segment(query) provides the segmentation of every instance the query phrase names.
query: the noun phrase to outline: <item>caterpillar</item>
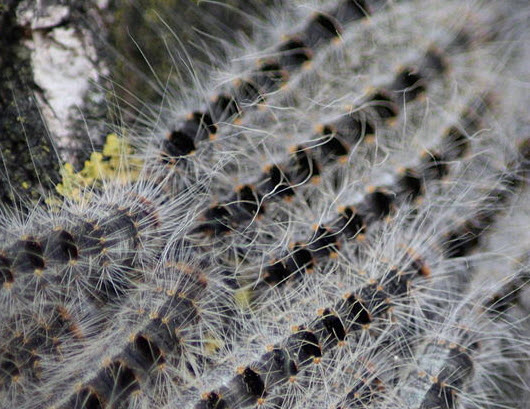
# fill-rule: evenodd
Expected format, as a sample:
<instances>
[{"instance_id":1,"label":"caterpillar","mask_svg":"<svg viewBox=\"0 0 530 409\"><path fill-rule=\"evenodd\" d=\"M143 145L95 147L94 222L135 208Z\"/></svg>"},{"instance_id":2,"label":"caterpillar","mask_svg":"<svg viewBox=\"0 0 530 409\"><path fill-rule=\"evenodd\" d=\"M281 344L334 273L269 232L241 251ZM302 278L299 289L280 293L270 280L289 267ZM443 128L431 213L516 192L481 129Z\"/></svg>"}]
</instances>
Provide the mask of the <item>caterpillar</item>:
<instances>
[{"instance_id":1,"label":"caterpillar","mask_svg":"<svg viewBox=\"0 0 530 409\"><path fill-rule=\"evenodd\" d=\"M128 270L133 277L135 264L148 263L157 257L156 235L162 238L174 229L168 215L177 223L180 217L171 204L160 207L160 200L165 200L152 182L139 181L134 188L119 186L109 187L100 192L86 192L86 202L65 202L62 208L35 209L35 213L17 225L15 216L6 212L4 220L11 220L11 224L4 229L4 243L8 243L2 253L2 297L5 304L23 305L29 301L39 302L39 298L52 299L65 292L63 286L76 297L78 292L94 298L100 303L120 293L119 282L126 286ZM183 202L190 199L182 194Z\"/></svg>"},{"instance_id":2,"label":"caterpillar","mask_svg":"<svg viewBox=\"0 0 530 409\"><path fill-rule=\"evenodd\" d=\"M522 108L523 92L509 75L524 73L523 28L528 8L515 15L516 1L501 4L488 1L329 1L280 2L268 10L238 51L227 49L228 62L220 73L218 60L204 73L190 69L190 84L181 86L181 95L140 115L139 124L124 125L119 132L136 151L122 155L124 170L131 162L141 169L134 178L107 180L81 190L76 197L33 207L27 215L5 206L0 216L3 243L0 255L2 338L0 346L0 397L3 407L78 409L174 407L195 408L397 407L450 408L521 406L525 383L516 374L529 366L523 348L529 336L516 328L527 319L522 298L528 279L525 243L517 243L515 275L509 267L501 278L480 284L495 253L504 251L496 237L511 206L524 191L528 176L528 125Z\"/></svg>"},{"instance_id":3,"label":"caterpillar","mask_svg":"<svg viewBox=\"0 0 530 409\"><path fill-rule=\"evenodd\" d=\"M169 261L174 257L168 257L160 267L156 279L141 287L142 293L132 297L115 318L115 322L93 341L107 348L96 350L89 347L78 355L70 356L70 366L75 369L79 360L91 359L93 363L77 375L77 379L67 383L51 374L47 387L52 396L52 405L59 407L84 407L92 405L106 405L115 406L128 399L138 399L142 396L155 396L161 401L175 394L175 384L182 388L208 365L208 352L228 349L230 333L226 327L233 321L237 321L237 308L224 292L228 294L221 281L215 279L213 271L206 275L199 270L200 265L186 264L182 261ZM31 408L32 401L25 403Z\"/></svg>"},{"instance_id":4,"label":"caterpillar","mask_svg":"<svg viewBox=\"0 0 530 409\"><path fill-rule=\"evenodd\" d=\"M343 300L322 310L323 318L315 318L306 325L293 327L293 334L273 346L281 351L285 359L290 359L295 363L282 368L263 366L270 359L267 354L263 355L258 362L253 363L217 390L207 393L196 407L251 407L263 405L272 398L271 407L282 407L284 398L288 402L285 407L294 407L297 391L301 397L308 393L304 383L311 384L321 362L325 355L349 334L356 345L363 336L363 331L369 332L370 326L379 324L378 319L386 313L388 309L409 291L410 281L415 277L429 274L428 263L423 262L421 257L402 250L392 255L397 258L389 260L389 264L386 268L377 261L370 267L376 271L383 271L381 276L352 293L346 293ZM442 234L442 241L449 257L454 256L453 248L454 233L447 232L443 234L440 230L437 234ZM448 301L443 299L448 289L435 289L431 295L436 301L438 296L442 305ZM470 243L459 255L460 257L474 247ZM286 387L287 391L281 389L282 385L295 382L296 386ZM386 251L379 249L378 254L384 257ZM283 377L278 382L275 376L276 372ZM301 377L300 384L297 382L299 369ZM426 237L432 238L432 233L426 233ZM487 195L483 200L491 200ZM399 341L393 338L394 345ZM456 232L461 228L457 224ZM424 318L434 319L428 315ZM407 331L415 331L407 327ZM311 379L304 382L304 378ZM420 243L415 244L420 247Z\"/></svg>"}]
</instances>

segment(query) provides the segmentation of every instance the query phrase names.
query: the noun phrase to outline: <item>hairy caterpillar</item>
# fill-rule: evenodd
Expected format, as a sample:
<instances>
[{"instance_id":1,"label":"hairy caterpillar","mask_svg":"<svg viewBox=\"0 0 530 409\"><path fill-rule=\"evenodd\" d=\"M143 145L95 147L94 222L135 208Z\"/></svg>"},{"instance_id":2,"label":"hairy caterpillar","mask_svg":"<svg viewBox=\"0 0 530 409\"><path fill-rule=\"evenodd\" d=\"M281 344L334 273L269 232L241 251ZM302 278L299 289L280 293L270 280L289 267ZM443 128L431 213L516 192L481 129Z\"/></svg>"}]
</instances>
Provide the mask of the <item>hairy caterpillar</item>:
<instances>
[{"instance_id":1,"label":"hairy caterpillar","mask_svg":"<svg viewBox=\"0 0 530 409\"><path fill-rule=\"evenodd\" d=\"M306 89L311 88L311 85L306 86L305 82L288 89L287 93L296 95L301 94L296 98L300 99L300 102L294 102L289 99L283 102L280 97L286 93L280 89L280 90L272 92L269 97L265 92L265 96L259 98L265 98L266 104L261 103L260 106L265 107L267 115L257 113L258 118L250 112L248 113L250 116L248 125L243 122L242 126L229 127L227 128L228 132L233 134L234 132L244 135L253 129L251 124L255 123L259 124L259 128L254 132L251 133L252 139L249 146L256 146L256 137L258 137L258 142L264 136L270 139L269 135L273 135L279 131L285 134L285 125L286 121L291 122L294 120L304 125L311 122L302 119L306 114L309 119L313 112L318 110L318 111L322 112L322 105L330 105L331 109L333 106L328 102L322 101L317 104L314 103L320 99L317 95L305 95ZM195 113L182 125L183 129L174 135L176 140L175 143L178 141L182 141L182 143L189 144L186 141L193 137L197 136L198 139L202 139L212 130L212 126L215 121L212 121L211 115L206 113L200 114ZM386 61L378 62L381 57L376 51L377 47L373 50L368 51L374 54L371 59L365 59L368 66L372 66L374 60L380 64L385 63L383 67L388 67L392 57L397 58L392 54L386 56ZM352 75L351 74L343 80L349 80L349 83L345 83L346 89L358 88L361 78L360 76ZM204 160L203 153L197 152L187 158L181 158L180 161L187 164L190 162L199 162L199 167L201 161ZM318 64L313 65L318 68L322 66L329 66L333 67L338 64L342 64L338 56L334 58L338 61L332 60L327 62L325 58ZM373 35L373 31L378 32L374 29L365 29L362 32L359 27L355 26L350 31L354 33L360 30L359 37ZM237 146L232 146L231 142L235 138L231 138L226 142L230 143L228 154L234 155L237 150L241 149L240 144ZM410 14L414 10L411 4L405 1L404 10L398 10L405 15ZM378 28L378 24L382 24L382 31L391 30L393 27L387 27L390 23L384 20L381 22L373 22L374 26ZM375 77L387 74L391 71L387 68L386 73L382 67L378 67L378 72L370 73ZM318 70L315 78L308 78L309 84L321 82L325 84L324 77L321 81L318 77ZM352 64L346 64L343 70L355 70L359 69L361 71L363 67L351 67ZM337 90L332 88L325 90L321 90L318 92L324 92L329 95L330 93L335 94ZM272 129L268 132L266 128L270 127L270 124L274 125L277 124L278 130ZM392 21L392 14L389 10L385 19ZM344 45L343 53L347 52L351 53L354 50L348 50L348 45ZM223 137L221 132L218 139L224 141L228 138ZM334 100L339 100L346 97L343 97L336 95ZM352 96L352 103L355 99L359 100L359 96ZM305 76L310 75L314 71L309 71L309 74L300 74ZM333 45L328 45L327 48L330 48L333 52ZM389 101L383 101L383 105L388 105ZM176 156L180 157L185 153L181 152ZM183 133L188 135L179 137L177 136ZM413 41L414 31L411 35L411 41ZM333 111L327 114L329 116L333 116ZM218 149L220 149L219 145L215 144L213 145ZM282 105L290 109L281 109ZM293 132L300 132L302 129L297 129ZM430 56L437 55L431 51ZM368 97L368 101L363 102L366 104L370 101ZM296 110L298 104L302 105ZM203 122L201 128L201 117ZM295 145L295 140L291 144ZM309 112L305 113L305 111L310 110ZM205 147L210 146L208 143ZM432 16L436 16L435 12ZM294 80L292 78L289 83ZM308 101L311 105L307 105ZM258 119L263 116L265 118ZM222 147L220 151L224 151ZM428 44L427 43L425 47L426 49ZM274 100L276 99L280 99L279 101ZM338 91L342 94L341 90ZM218 109L212 109L215 111Z\"/></svg>"},{"instance_id":2,"label":"hairy caterpillar","mask_svg":"<svg viewBox=\"0 0 530 409\"><path fill-rule=\"evenodd\" d=\"M324 351L334 347L339 341L343 341L347 332L344 327L345 323L352 322L347 327L349 331L355 332L362 329L367 329L369 324L389 309L390 305L386 297L396 291L395 296L399 297L404 295L403 291L408 291L407 276L414 274L426 274L428 270L423 269L421 261L414 256L413 261L409 258L413 255L409 252L398 251L394 256L399 259L405 257L404 263L410 263L411 270L404 269L405 272L398 274L398 269L392 269L383 275L379 287L376 282L362 288L356 297L348 295L345 300L330 308L322 310L321 317L306 328L298 326L293 335L286 339L283 353L293 357L295 363L292 369L297 366L305 367L309 358L313 359L315 364L320 364L320 358ZM105 379L101 385L96 381L91 381L79 391L75 401L82 405L88 402L106 402L110 404L116 403L135 393L142 378L141 372L162 358L161 351L158 346L163 341L151 330L132 337L125 348L129 348L132 341L136 349L124 349L122 358L108 362L103 368L102 372L96 372L95 379ZM256 374L254 369L243 368L239 378L233 381L223 395L232 400L232 405L247 405L253 401L251 396L245 397L243 386L236 386L243 382L243 384L252 383L254 392L259 389L263 382ZM144 353L139 367L135 360L130 361L135 351L139 349ZM325 339L316 346L312 340L322 331L328 331ZM307 378L311 379L313 375L301 373L301 379ZM295 394L287 393L290 402L295 400ZM213 394L207 396L207 401L214 401ZM126 374L127 383L122 379L120 373ZM172 273L173 281L179 274ZM149 318L158 319L158 313ZM374 293L382 292L380 296L375 296ZM430 232L426 232L426 237L431 236ZM141 364L142 360L146 360L147 364ZM149 350L152 355L146 355ZM399 223L396 228L401 229ZM162 294L164 290L157 290ZM297 371L289 375L294 376ZM173 289L172 296L176 293ZM186 330L186 324L182 329ZM237 390L229 390L233 387ZM146 344L147 346L137 346Z\"/></svg>"},{"instance_id":3,"label":"hairy caterpillar","mask_svg":"<svg viewBox=\"0 0 530 409\"><path fill-rule=\"evenodd\" d=\"M519 22L510 16L510 7L486 2L432 2L297 2L286 22L305 16L285 42L278 41L277 28L266 22L263 52L234 62L226 77L240 79L231 85L217 78L205 85L195 82L171 111L149 130L133 129L144 168L140 178L121 186L111 181L83 193L81 203L64 201L58 216L49 210L37 210L20 224L15 213L3 213L2 295L5 341L1 344L2 404L29 408L188 407L211 408L336 406L341 407L473 407L478 401L500 406L512 403L496 389L510 389L512 361L528 362L528 357L514 358L521 344L508 345L499 365L486 359L497 344L475 349L474 340L489 340L489 320L475 305L495 311L496 301L469 301L464 293L475 286L470 268L487 259L479 242L527 178L528 144L522 117L505 101L511 97L499 78L518 56L509 46L496 65L495 54L520 34L506 25ZM437 364L442 382L423 383L411 368L427 366ZM466 359L483 368L483 375L507 365L505 380L473 374L469 365L455 362ZM460 329L460 316L468 312L477 329ZM504 325L509 334L517 324L508 314ZM473 397L464 400L462 388L470 388ZM487 295L504 299L503 288ZM390 68L397 61L408 64L400 70ZM444 347L448 341L461 345L461 349ZM521 389L522 381L516 380L511 392ZM161 130L169 131L168 139L160 141ZM461 377L445 376L461 368ZM496 392L483 392L492 381ZM378 186L364 195L362 187ZM417 32L429 33L419 42ZM376 87L363 92L366 82ZM526 279L513 282L524 288ZM523 139L518 155L514 146ZM337 204L349 206L334 212Z\"/></svg>"},{"instance_id":4,"label":"hairy caterpillar","mask_svg":"<svg viewBox=\"0 0 530 409\"><path fill-rule=\"evenodd\" d=\"M369 270L382 271L380 278L357 290L353 294L347 293L344 300L322 310L323 317L312 320L307 325L293 327L296 331L274 347L280 349L285 357L289 357L294 363L291 367L291 372L274 367L266 370L262 369L263 360L268 361L268 355L263 355L259 362L250 365L249 373L241 378L239 374L221 388L206 395L197 407L249 407L254 405L261 406L271 399L270 407L282 407L282 400L286 399L288 403L285 407L293 407L298 392L300 399L308 393L307 389L317 374L321 359L349 333L355 346L360 336L356 331L369 330L373 323L376 327L379 320L394 303L407 305L405 294L410 284L406 284L416 276L428 274L426 267L431 262L443 264L443 254L440 261L430 260L424 265L421 256L402 250L392 255L397 258L388 260L389 266L385 267L376 260ZM457 225L454 231L450 229L446 232L438 225L430 230L422 222L425 236L418 235L415 247L425 247L421 240L432 240L432 231L436 231L450 257L454 254L454 240L461 228ZM440 297L440 305L435 306L443 311L443 305L449 301L443 298L452 286L445 289L435 289L430 297ZM281 384L277 385L273 374L278 371L282 376L282 383L295 382L297 385L282 391ZM473 248L473 244L467 243L466 247L459 254L460 258ZM375 254L384 257L388 251L380 248ZM403 338L408 331L415 332L414 328L404 328ZM300 384L296 380L299 368L301 377ZM238 384L248 382L246 390ZM477 214L473 214L469 219L474 221ZM304 385L304 378L308 378L307 385ZM491 200L488 195L483 200ZM428 285L422 289L429 291ZM399 301L402 296L404 301ZM398 342L395 338L394 345ZM307 365L306 374L304 370Z\"/></svg>"},{"instance_id":5,"label":"hairy caterpillar","mask_svg":"<svg viewBox=\"0 0 530 409\"><path fill-rule=\"evenodd\" d=\"M237 308L224 292L222 282L214 278L214 273L209 271L207 276L199 271L200 265L186 265L180 253L178 261L170 262L171 256L161 264L153 281L139 288L141 292L131 298L110 326L93 341L107 346L103 349L88 348L78 356L72 354L70 364L74 375L78 360L89 359L94 361L77 375L77 379L66 384L59 378L53 378L53 371L47 386L57 407L83 407L92 404L116 406L130 397L156 396L160 401L176 393L174 383L182 388L208 364L208 351L226 350L230 333L227 328L234 313L237 317ZM32 407L32 402L26 402L27 407ZM127 377L122 382L120 377Z\"/></svg>"},{"instance_id":6,"label":"hairy caterpillar","mask_svg":"<svg viewBox=\"0 0 530 409\"><path fill-rule=\"evenodd\" d=\"M2 387L8 396L21 389L29 378L40 384L41 368L51 359L62 363L69 350L78 350L89 344L93 336L106 328L118 305L126 301L130 292L136 292L139 284L149 278L152 274L146 267L157 263L168 240L186 226L186 221L193 212L193 206L179 207L190 199L197 200L197 194L182 194L180 199L172 203L164 203L166 199L159 187L146 180L140 180L135 186L105 185L102 191L86 190L83 202L66 201L59 207L52 205L46 209L38 208L17 226L12 216L4 232L4 242L9 243L2 253L2 286L1 290L3 339L1 343L4 354L0 360L4 369ZM19 236L22 229L26 235ZM16 393L12 403L17 402Z\"/></svg>"},{"instance_id":7,"label":"hairy caterpillar","mask_svg":"<svg viewBox=\"0 0 530 409\"><path fill-rule=\"evenodd\" d=\"M432 156L427 156L420 159L417 166L395 176L393 181L366 195L354 206L346 206L340 209L338 215L332 215L330 220L313 227L314 232L306 236L306 240L299 240L293 249L286 255L278 254L269 265L263 266L263 272L260 277L250 279L253 296L257 296L262 289L266 290L269 286L280 286L290 279L304 274L315 269L318 264L324 264L324 269L329 269L331 259L341 257L341 245L352 246L351 239L366 240L366 234L384 218L394 213L393 208L403 206L408 200L420 198L423 194L423 189L428 189L431 182L445 175L444 163L432 163ZM461 146L449 141L457 135L464 139L466 138L453 128L449 128L442 138L440 158L454 159L452 151L457 148L461 154L466 149L462 147L466 142L460 142ZM368 234L368 240L377 240L378 236L374 234ZM469 127L464 131L472 133ZM252 263L248 257L246 263ZM363 242L359 247L367 244ZM391 176L386 178L392 180Z\"/></svg>"},{"instance_id":8,"label":"hairy caterpillar","mask_svg":"<svg viewBox=\"0 0 530 409\"><path fill-rule=\"evenodd\" d=\"M181 210L171 204L162 206L159 202L165 200L162 193L152 182L139 181L135 187L111 186L105 187L102 192L85 192L85 198L83 202L67 201L59 208L50 207L44 210L39 208L18 226L12 213L6 213L4 217L12 222L4 231L4 243L13 243L5 246L2 255L2 297L6 304L14 304L13 308L32 300L38 303L40 298L51 299L72 293L74 298L84 292L99 302L120 293L119 284L126 285L127 270L134 270L135 266L156 260L159 246L164 244L162 238L176 229L171 223L178 223L179 217L186 218L185 214L178 215ZM191 198L182 194L182 204Z\"/></svg>"}]
</instances>

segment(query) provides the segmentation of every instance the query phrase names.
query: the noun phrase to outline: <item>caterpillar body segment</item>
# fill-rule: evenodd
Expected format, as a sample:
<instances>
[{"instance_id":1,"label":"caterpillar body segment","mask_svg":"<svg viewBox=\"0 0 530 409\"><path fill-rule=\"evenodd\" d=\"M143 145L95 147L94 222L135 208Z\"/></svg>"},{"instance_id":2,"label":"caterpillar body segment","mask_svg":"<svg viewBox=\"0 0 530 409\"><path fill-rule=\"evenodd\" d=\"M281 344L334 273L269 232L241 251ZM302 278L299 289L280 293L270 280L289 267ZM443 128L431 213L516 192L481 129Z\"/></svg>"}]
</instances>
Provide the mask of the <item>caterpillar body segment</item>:
<instances>
[{"instance_id":1,"label":"caterpillar body segment","mask_svg":"<svg viewBox=\"0 0 530 409\"><path fill-rule=\"evenodd\" d=\"M479 405L486 407L496 407L504 402L519 408L523 401L521 391L526 386L519 373L528 360L528 355L524 350L525 337L513 321L502 321L493 316L491 312L483 308L484 302L491 294L484 288L468 288L442 308L446 315L440 315L425 324L423 337L412 337L407 341L414 352L407 360L401 379L395 385L394 391L374 406L378 408L396 407L441 408L472 407ZM509 363L501 358L506 354L516 354L521 358L519 363ZM514 390L510 392L502 388L503 379L511 379L514 383ZM499 394L491 393L491 387L499 389Z\"/></svg>"},{"instance_id":2,"label":"caterpillar body segment","mask_svg":"<svg viewBox=\"0 0 530 409\"><path fill-rule=\"evenodd\" d=\"M0 398L7 404L16 405L20 400L30 389L46 383L47 379L47 372L52 368L57 368L61 367L73 351L81 351L92 336L104 327L104 316L93 305L76 300L76 302L59 302L28 306L5 318L1 326L3 337L0 346L0 364L2 371L0 386Z\"/></svg>"},{"instance_id":3,"label":"caterpillar body segment","mask_svg":"<svg viewBox=\"0 0 530 409\"><path fill-rule=\"evenodd\" d=\"M473 373L472 349L454 344L447 345L447 342L439 341L439 342L426 345L421 353L423 362L419 363L420 368L416 374L409 377L410 387L402 389L403 403L409 407L434 408L455 408L457 399L457 391L463 390L467 380ZM441 362L443 363L441 367L436 367ZM423 397L419 392L423 390Z\"/></svg>"}]
</instances>

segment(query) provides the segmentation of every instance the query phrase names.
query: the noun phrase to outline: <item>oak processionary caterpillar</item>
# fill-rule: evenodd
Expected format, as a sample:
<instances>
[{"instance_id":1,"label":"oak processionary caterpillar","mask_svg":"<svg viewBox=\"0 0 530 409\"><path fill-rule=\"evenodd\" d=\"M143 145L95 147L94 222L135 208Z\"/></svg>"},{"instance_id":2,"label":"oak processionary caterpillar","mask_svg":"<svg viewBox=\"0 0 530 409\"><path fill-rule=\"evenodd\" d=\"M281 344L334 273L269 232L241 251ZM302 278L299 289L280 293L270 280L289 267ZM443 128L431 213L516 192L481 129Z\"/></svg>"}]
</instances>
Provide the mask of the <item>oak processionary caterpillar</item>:
<instances>
[{"instance_id":1,"label":"oak processionary caterpillar","mask_svg":"<svg viewBox=\"0 0 530 409\"><path fill-rule=\"evenodd\" d=\"M2 408L45 409L175 408L204 409L377 408L424 409L527 408L530 397L529 248L528 187L530 160L527 53L529 7L520 1L360 0L296 1L263 6L262 17L248 17L254 31L237 46L226 44L226 62L212 59L209 70L194 70L193 59L186 60L192 84L179 84L178 92L162 94L160 107L148 107L137 124L121 125L121 137L135 150L123 155L116 177L82 189L77 196L29 206L25 213L6 205L1 211L0 290L0 402ZM126 169L134 162L139 174L129 178ZM196 45L212 38L199 32Z\"/></svg>"}]
</instances>

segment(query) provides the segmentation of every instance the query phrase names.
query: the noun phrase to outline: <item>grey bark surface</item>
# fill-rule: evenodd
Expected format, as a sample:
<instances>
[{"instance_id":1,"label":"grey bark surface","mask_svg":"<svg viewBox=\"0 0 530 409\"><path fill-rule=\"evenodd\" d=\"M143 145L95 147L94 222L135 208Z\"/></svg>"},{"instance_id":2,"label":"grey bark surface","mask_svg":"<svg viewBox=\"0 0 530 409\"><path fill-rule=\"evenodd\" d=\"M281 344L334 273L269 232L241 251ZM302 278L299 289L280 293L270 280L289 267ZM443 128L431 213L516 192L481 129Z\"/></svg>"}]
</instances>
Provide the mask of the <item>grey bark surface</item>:
<instances>
[{"instance_id":1,"label":"grey bark surface","mask_svg":"<svg viewBox=\"0 0 530 409\"><path fill-rule=\"evenodd\" d=\"M101 138L99 124L105 115L103 92L99 84L105 69L105 61L99 58L97 45L93 35L97 30L100 10L97 4L90 1L32 0L4 0L0 7L0 146L1 153L0 185L0 198L4 203L33 202L52 190L59 179L59 168L61 161L67 161L77 165L81 162L83 147Z\"/></svg>"}]
</instances>

